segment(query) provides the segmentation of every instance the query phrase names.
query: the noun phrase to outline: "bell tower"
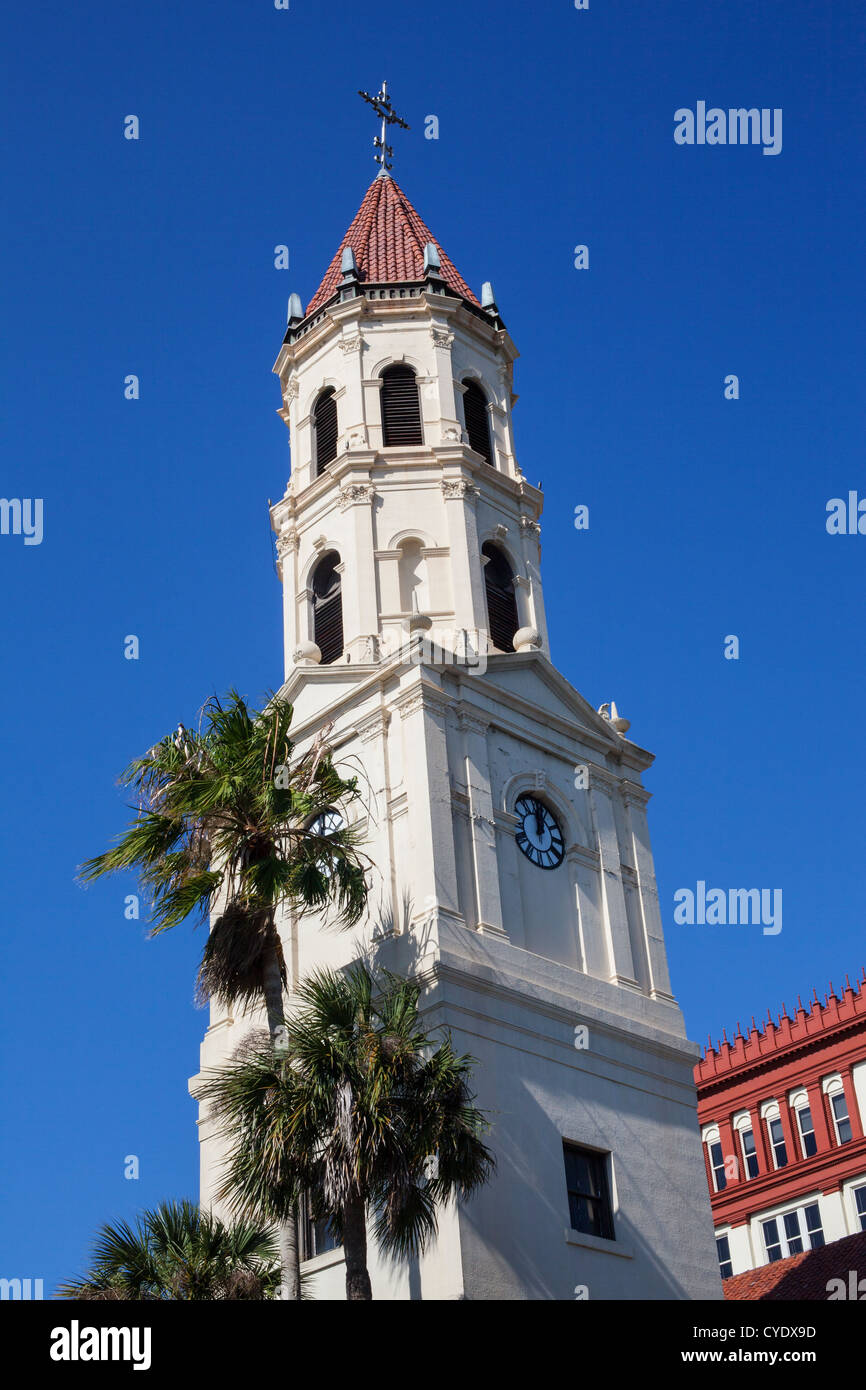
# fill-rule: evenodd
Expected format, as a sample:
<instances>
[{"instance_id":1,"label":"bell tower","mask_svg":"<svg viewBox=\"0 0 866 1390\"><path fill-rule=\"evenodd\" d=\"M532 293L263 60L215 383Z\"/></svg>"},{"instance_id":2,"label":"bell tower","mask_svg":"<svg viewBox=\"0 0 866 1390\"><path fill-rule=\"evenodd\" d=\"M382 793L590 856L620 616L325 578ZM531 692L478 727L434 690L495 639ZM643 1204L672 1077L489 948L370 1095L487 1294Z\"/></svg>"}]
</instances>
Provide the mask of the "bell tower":
<instances>
[{"instance_id":1,"label":"bell tower","mask_svg":"<svg viewBox=\"0 0 866 1390\"><path fill-rule=\"evenodd\" d=\"M641 1298L712 1298L722 1296L696 1113L693 1065L697 1055L671 992L641 778L652 760L609 705L598 711L564 679L551 660L540 567L541 494L521 474L513 438L515 350L489 283L476 296L390 173L383 125L381 167L305 309L293 293L276 366L293 465L285 495L271 508L282 590L285 656L283 695L293 702L299 753L323 732L341 770L358 772L365 794L360 830L372 863L369 919L349 934L287 912L280 925L291 988L317 966L340 967L356 956L423 979L428 1023L450 1028L457 1050L473 1054L479 1106L491 1115L497 1177L470 1203L442 1213L436 1245L404 1270L370 1252L374 1297L502 1299ZM228 1057L250 1021L215 1012L201 1054L205 1066ZM317 1298L343 1298L341 1251L309 1251ZM219 1149L205 1119L202 1126L202 1200L214 1191Z\"/></svg>"},{"instance_id":2,"label":"bell tower","mask_svg":"<svg viewBox=\"0 0 866 1390\"><path fill-rule=\"evenodd\" d=\"M292 446L292 476L285 496L271 511L283 581L286 671L328 658L315 650L317 602L311 579L323 554L339 554L344 644L338 662L374 666L406 638L415 613L430 621L431 641L475 649L488 627L485 571L490 563L511 590L518 627L499 631L509 649L548 650L539 562L540 493L524 479L515 457L512 425L514 348L487 284L480 303L391 176L385 172L373 182L304 315L297 295L290 300L287 332L276 364ZM351 584L344 566L351 554Z\"/></svg>"}]
</instances>

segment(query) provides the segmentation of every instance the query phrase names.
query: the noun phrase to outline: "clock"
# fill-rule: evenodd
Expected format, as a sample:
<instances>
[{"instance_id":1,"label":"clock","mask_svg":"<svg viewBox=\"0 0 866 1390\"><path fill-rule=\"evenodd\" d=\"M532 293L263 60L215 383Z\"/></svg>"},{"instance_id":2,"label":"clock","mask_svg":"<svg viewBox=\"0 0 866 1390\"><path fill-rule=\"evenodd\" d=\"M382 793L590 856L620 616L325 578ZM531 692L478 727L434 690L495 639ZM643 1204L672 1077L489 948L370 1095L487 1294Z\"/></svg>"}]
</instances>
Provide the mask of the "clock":
<instances>
[{"instance_id":1,"label":"clock","mask_svg":"<svg viewBox=\"0 0 866 1390\"><path fill-rule=\"evenodd\" d=\"M316 816L309 824L307 828L308 832L316 836L327 837L333 833L344 828L345 822L341 814L334 810L329 809ZM325 858L317 860L317 867L326 879L330 879L331 873L330 866Z\"/></svg>"},{"instance_id":2,"label":"clock","mask_svg":"<svg viewBox=\"0 0 866 1390\"><path fill-rule=\"evenodd\" d=\"M515 812L519 819L516 840L519 848L534 865L545 869L553 869L562 863L565 854L563 835L557 820L548 807L534 796L526 794L519 797L515 805Z\"/></svg>"},{"instance_id":3,"label":"clock","mask_svg":"<svg viewBox=\"0 0 866 1390\"><path fill-rule=\"evenodd\" d=\"M339 812L332 810L327 810L317 815L307 828L310 833L319 836L327 836L343 828L345 822Z\"/></svg>"}]
</instances>

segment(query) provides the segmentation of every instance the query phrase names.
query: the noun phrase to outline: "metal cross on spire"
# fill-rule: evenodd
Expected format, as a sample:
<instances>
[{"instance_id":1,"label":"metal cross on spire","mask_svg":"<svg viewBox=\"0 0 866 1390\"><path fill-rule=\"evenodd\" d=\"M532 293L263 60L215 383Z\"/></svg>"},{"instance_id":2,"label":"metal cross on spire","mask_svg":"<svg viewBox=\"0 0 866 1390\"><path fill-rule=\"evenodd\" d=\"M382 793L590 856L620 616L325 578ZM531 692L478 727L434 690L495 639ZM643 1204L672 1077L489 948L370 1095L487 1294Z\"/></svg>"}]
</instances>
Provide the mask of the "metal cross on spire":
<instances>
[{"instance_id":1,"label":"metal cross on spire","mask_svg":"<svg viewBox=\"0 0 866 1390\"><path fill-rule=\"evenodd\" d=\"M387 127L394 124L405 130L410 129L409 125L395 113L387 91L387 82L383 81L380 91L374 96L360 89L358 93L374 110L381 120L381 133L379 137L375 137L373 142L377 152L373 157L380 166L380 177L387 176L387 172L392 166L393 149L386 141Z\"/></svg>"}]
</instances>

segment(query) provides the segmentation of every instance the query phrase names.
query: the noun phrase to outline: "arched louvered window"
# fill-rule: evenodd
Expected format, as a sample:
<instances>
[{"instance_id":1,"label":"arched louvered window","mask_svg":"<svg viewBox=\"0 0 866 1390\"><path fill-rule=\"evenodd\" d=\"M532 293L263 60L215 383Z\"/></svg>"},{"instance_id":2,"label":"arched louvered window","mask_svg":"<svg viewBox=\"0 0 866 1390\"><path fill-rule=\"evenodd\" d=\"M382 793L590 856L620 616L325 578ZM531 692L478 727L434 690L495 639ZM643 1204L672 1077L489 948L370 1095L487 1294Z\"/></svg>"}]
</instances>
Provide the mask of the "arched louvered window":
<instances>
[{"instance_id":1,"label":"arched louvered window","mask_svg":"<svg viewBox=\"0 0 866 1390\"><path fill-rule=\"evenodd\" d=\"M319 395L313 410L313 421L315 442L316 476L320 475L337 454L338 427L336 401L333 387L329 387Z\"/></svg>"},{"instance_id":2,"label":"arched louvered window","mask_svg":"<svg viewBox=\"0 0 866 1390\"><path fill-rule=\"evenodd\" d=\"M381 410L384 447L423 444L423 437L418 389L415 374L412 368L404 364L395 364L382 371Z\"/></svg>"},{"instance_id":3,"label":"arched louvered window","mask_svg":"<svg viewBox=\"0 0 866 1390\"><path fill-rule=\"evenodd\" d=\"M494 461L487 400L482 388L473 380L469 379L463 383L465 389L463 394L464 416L469 444L471 448L483 456L488 464L493 465Z\"/></svg>"},{"instance_id":4,"label":"arched louvered window","mask_svg":"<svg viewBox=\"0 0 866 1390\"><path fill-rule=\"evenodd\" d=\"M337 660L343 653L343 628L341 586L341 578L338 568L341 559L336 552L331 552L322 558L313 573L311 584L313 595L314 640L320 649L322 664L329 664Z\"/></svg>"},{"instance_id":5,"label":"arched louvered window","mask_svg":"<svg viewBox=\"0 0 866 1390\"><path fill-rule=\"evenodd\" d=\"M487 562L484 566L484 573L488 614L489 634L492 645L503 652L514 652L513 639L519 625L513 574L509 563L502 551L491 542L485 542L481 551Z\"/></svg>"}]
</instances>

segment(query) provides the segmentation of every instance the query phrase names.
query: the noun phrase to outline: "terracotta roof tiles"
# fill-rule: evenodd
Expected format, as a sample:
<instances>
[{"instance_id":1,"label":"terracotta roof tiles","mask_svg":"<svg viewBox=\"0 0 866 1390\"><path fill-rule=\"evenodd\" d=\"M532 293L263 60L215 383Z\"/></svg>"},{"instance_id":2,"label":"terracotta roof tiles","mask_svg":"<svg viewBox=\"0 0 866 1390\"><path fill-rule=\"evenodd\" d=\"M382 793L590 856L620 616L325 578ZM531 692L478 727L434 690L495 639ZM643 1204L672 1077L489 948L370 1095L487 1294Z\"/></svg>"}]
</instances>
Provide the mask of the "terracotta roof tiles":
<instances>
[{"instance_id":1,"label":"terracotta roof tiles","mask_svg":"<svg viewBox=\"0 0 866 1390\"><path fill-rule=\"evenodd\" d=\"M842 1279L848 1294L850 1271L854 1271L856 1280L866 1277L866 1231L834 1241L819 1249L801 1253L723 1280L723 1292L726 1300L827 1301L829 1297L828 1284L831 1279Z\"/></svg>"},{"instance_id":2,"label":"terracotta roof tiles","mask_svg":"<svg viewBox=\"0 0 866 1390\"><path fill-rule=\"evenodd\" d=\"M369 188L356 215L341 242L318 289L307 307L307 316L320 308L336 293L341 281L341 256L347 245L353 249L362 283L392 283L423 280L423 254L425 243L432 242L439 252L442 278L453 292L478 307L479 301L393 178L376 177Z\"/></svg>"}]
</instances>

